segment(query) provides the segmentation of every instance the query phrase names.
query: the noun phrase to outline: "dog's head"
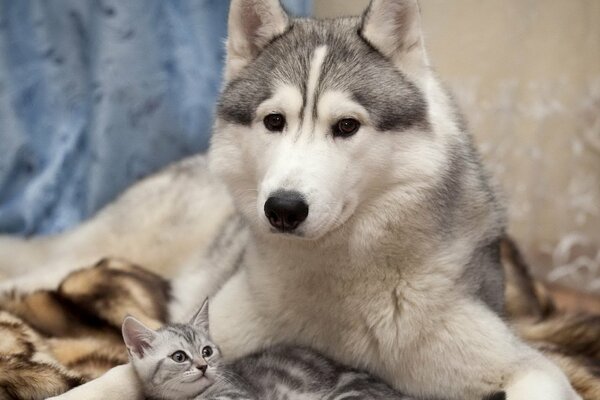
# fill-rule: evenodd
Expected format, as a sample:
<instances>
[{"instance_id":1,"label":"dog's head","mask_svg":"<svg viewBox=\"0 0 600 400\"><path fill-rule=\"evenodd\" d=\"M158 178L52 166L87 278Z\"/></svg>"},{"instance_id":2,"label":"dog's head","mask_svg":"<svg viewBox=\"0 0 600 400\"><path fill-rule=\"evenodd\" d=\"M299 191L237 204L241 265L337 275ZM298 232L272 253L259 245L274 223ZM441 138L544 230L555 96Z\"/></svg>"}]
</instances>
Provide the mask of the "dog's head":
<instances>
[{"instance_id":1,"label":"dog's head","mask_svg":"<svg viewBox=\"0 0 600 400\"><path fill-rule=\"evenodd\" d=\"M309 239L317 239L339 227L364 207L393 190L403 199L434 181L444 161L444 152L435 133L430 87L434 84L423 45L417 0L374 0L362 17L327 20L292 19L281 7L278 0L232 0L227 45L226 84L218 107L216 127L211 148L211 167L227 184L239 208L252 223L265 232L286 233Z\"/></svg>"}]
</instances>

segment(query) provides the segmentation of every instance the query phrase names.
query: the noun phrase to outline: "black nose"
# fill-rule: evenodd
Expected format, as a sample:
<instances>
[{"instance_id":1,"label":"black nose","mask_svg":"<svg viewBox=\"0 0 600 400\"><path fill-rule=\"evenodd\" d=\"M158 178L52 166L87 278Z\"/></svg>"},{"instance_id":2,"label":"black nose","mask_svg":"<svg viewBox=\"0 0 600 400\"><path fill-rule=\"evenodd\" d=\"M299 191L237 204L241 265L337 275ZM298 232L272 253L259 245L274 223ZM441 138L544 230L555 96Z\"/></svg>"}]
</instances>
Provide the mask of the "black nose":
<instances>
[{"instance_id":1,"label":"black nose","mask_svg":"<svg viewBox=\"0 0 600 400\"><path fill-rule=\"evenodd\" d=\"M280 191L272 194L265 203L264 208L265 214L272 226L282 232L288 231L292 231L298 227L307 217L309 213L309 207L300 193L291 191Z\"/></svg>"},{"instance_id":2,"label":"black nose","mask_svg":"<svg viewBox=\"0 0 600 400\"><path fill-rule=\"evenodd\" d=\"M197 369L201 371L204 375L205 374L207 369L207 365L197 365Z\"/></svg>"}]
</instances>

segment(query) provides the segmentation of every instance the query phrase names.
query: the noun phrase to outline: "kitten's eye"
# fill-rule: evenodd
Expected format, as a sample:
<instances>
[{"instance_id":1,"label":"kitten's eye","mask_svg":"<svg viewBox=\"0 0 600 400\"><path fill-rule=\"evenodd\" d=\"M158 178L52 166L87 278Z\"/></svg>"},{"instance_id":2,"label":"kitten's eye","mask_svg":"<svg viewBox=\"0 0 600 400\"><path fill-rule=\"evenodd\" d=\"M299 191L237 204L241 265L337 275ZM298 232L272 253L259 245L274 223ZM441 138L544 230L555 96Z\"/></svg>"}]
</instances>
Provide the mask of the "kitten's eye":
<instances>
[{"instance_id":1,"label":"kitten's eye","mask_svg":"<svg viewBox=\"0 0 600 400\"><path fill-rule=\"evenodd\" d=\"M355 134L359 129L361 125L359 121L355 119L351 118L345 118L338 121L333 127L333 133L334 137L340 137L344 138L349 137Z\"/></svg>"},{"instance_id":2,"label":"kitten's eye","mask_svg":"<svg viewBox=\"0 0 600 400\"><path fill-rule=\"evenodd\" d=\"M286 122L285 117L281 114L277 113L273 113L266 116L263 121L265 126L269 131L276 132L281 132L285 128Z\"/></svg>"},{"instance_id":3,"label":"kitten's eye","mask_svg":"<svg viewBox=\"0 0 600 400\"><path fill-rule=\"evenodd\" d=\"M186 361L188 358L187 354L185 352L181 351L177 351L171 355L172 360L178 363L182 363Z\"/></svg>"},{"instance_id":4,"label":"kitten's eye","mask_svg":"<svg viewBox=\"0 0 600 400\"><path fill-rule=\"evenodd\" d=\"M202 356L203 358L207 358L211 356L213 354L213 350L212 347L209 346L205 346L202 350Z\"/></svg>"}]
</instances>

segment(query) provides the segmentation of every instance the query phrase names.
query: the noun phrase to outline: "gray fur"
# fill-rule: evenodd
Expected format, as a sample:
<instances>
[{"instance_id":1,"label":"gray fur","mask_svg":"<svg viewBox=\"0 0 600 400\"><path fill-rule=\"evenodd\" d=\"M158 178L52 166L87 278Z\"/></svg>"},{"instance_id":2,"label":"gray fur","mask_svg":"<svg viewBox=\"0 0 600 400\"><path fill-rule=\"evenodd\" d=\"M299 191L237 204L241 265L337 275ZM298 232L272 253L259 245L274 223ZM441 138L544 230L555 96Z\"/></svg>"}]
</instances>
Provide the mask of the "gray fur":
<instances>
[{"instance_id":1,"label":"gray fur","mask_svg":"<svg viewBox=\"0 0 600 400\"><path fill-rule=\"evenodd\" d=\"M143 384L144 394L148 399L159 399L172 400L194 398L204 391L217 376L221 356L219 351L210 338L207 332L208 322L208 307L206 301L198 312L188 324L171 324L154 331L146 327L137 320L132 325L130 316L124 323L123 335L129 350L131 362L141 383ZM137 337L144 337L145 344L143 353L133 350L131 345L135 346ZM184 352L187 358L184 362L176 362L172 356L177 352ZM210 357L204 357L202 351L207 345L214 351ZM205 372L201 372L201 368L206 368Z\"/></svg>"},{"instance_id":2,"label":"gray fur","mask_svg":"<svg viewBox=\"0 0 600 400\"><path fill-rule=\"evenodd\" d=\"M451 156L442 183L431 191L426 198L428 212L435 217L435 238L440 241L439 245L453 238L460 237L462 232L466 232L465 227L478 232L480 236L474 244L473 249L460 280L456 285L464 287L467 293L476 299L482 301L496 313L502 314L504 306L504 278L500 258L500 242L504 232L504 210L496 198L469 135L465 135L462 142L455 143L451 148ZM489 224L476 226L482 214L487 216Z\"/></svg>"},{"instance_id":3,"label":"gray fur","mask_svg":"<svg viewBox=\"0 0 600 400\"><path fill-rule=\"evenodd\" d=\"M242 382L247 395L246 399L267 400L289 400L298 399L325 400L344 399L367 400L371 399L408 400L413 398L398 393L382 382L365 373L348 368L334 362L307 348L279 346L263 352L247 356L227 366L229 371L228 375L237 377L238 382ZM203 400L230 399L219 395L224 388L216 387L208 389L206 393L198 398Z\"/></svg>"},{"instance_id":4,"label":"gray fur","mask_svg":"<svg viewBox=\"0 0 600 400\"><path fill-rule=\"evenodd\" d=\"M380 53L358 34L361 24L359 17L323 21L299 19L293 20L287 31L272 41L252 64L243 70L239 76L227 84L218 107L218 113L221 118L229 122L245 125L249 125L255 118L255 111L259 104L269 97L276 83L285 83L300 87L306 104L306 83L312 54L318 46L327 45L329 50L323 65L317 90L317 98L326 89L336 89L348 91L354 96L355 100L368 110L379 131L405 130L415 124L426 124L427 106L418 88L413 84ZM315 107L312 111L316 113L316 100Z\"/></svg>"},{"instance_id":5,"label":"gray fur","mask_svg":"<svg viewBox=\"0 0 600 400\"><path fill-rule=\"evenodd\" d=\"M343 366L306 347L295 347L280 345L228 362L221 362L219 349L212 342L208 329L208 310L206 302L189 324L170 324L158 330L155 348L149 348L150 352L164 352L165 345L170 349L187 349L194 353L207 344L213 346L216 355L206 362L215 369L210 377L211 383L202 390L192 395L184 395L172 384L181 372L179 369L167 366L166 358L162 358L152 366L150 375L136 370L141 380L147 399L158 400L333 400L412 400L413 398L399 393L383 382L364 372ZM139 365L134 357L133 364L135 368Z\"/></svg>"},{"instance_id":6,"label":"gray fur","mask_svg":"<svg viewBox=\"0 0 600 400\"><path fill-rule=\"evenodd\" d=\"M360 34L364 19L354 17L331 20L292 19L286 32L273 40L254 61L225 87L218 109L219 117L229 122L248 125L255 119L254 113L259 104L269 97L276 83L281 82L300 87L306 102L306 83L312 54L319 45L328 45L328 50L321 72L316 97L329 88L349 91L357 102L367 109L378 130L399 132L416 125L427 132L427 105L418 87ZM439 240L440 247L477 217L476 213L491 213L493 224L475 228L481 231L481 242L474 249L465 269L463 280L456 284L500 314L503 307L503 279L499 256L499 239L504 231L503 211L487 181L477 153L468 134L451 146L450 162L440 186L433 188L424 197L422 219L419 229L430 231L428 240ZM455 116L460 119L460 113L456 111ZM457 125L464 125L459 119Z\"/></svg>"},{"instance_id":7,"label":"gray fur","mask_svg":"<svg viewBox=\"0 0 600 400\"><path fill-rule=\"evenodd\" d=\"M207 303L189 324L169 324L155 332L155 338L147 352L146 358L159 354L152 365L141 366L142 360L132 353L132 363L143 386L147 399L160 400L290 400L296 399L311 400L325 400L344 399L367 400L371 399L408 400L412 399L396 392L387 385L363 372L348 368L330 360L310 349L300 347L278 346L227 363L221 362L220 353L210 338L206 319L199 318ZM201 390L179 389L176 383L185 368L170 362L168 355L180 349L190 353L192 357L201 356L200 351L205 345L211 345L216 353L206 362L213 370L209 376L210 384Z\"/></svg>"}]
</instances>

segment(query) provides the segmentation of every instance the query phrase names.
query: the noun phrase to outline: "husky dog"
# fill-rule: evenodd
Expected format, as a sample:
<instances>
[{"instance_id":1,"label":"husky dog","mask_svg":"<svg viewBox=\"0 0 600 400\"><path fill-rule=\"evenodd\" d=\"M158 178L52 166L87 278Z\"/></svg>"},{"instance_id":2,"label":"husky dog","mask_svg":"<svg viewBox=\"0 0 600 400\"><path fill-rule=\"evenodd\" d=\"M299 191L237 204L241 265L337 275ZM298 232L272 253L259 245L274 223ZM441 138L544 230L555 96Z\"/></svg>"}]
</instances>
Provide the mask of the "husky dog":
<instances>
[{"instance_id":1,"label":"husky dog","mask_svg":"<svg viewBox=\"0 0 600 400\"><path fill-rule=\"evenodd\" d=\"M61 254L74 263L98 256L120 256L160 270L169 253L188 266L175 275L172 317L181 320L207 296L212 295L211 333L227 358L236 358L278 343L308 346L346 365L369 371L402 392L416 397L471 400L502 390L510 400L573 400L579 398L560 369L537 351L522 343L501 319L503 280L499 258L499 240L503 232L503 215L455 107L430 68L424 48L417 0L373 0L363 17L320 21L289 18L277 0L233 0L231 4L224 89L220 100L209 158L211 174L206 173L203 159L185 163L140 184L82 228L43 242L0 244L0 253L15 262L14 270L29 267L27 260L48 258L48 265L55 265ZM105 377L67 393L63 398L92 399L140 396L130 365L112 369ZM62 270L46 275L20 278L10 283L25 288L54 284ZM198 261L205 257L218 260L217 265Z\"/></svg>"}]
</instances>

